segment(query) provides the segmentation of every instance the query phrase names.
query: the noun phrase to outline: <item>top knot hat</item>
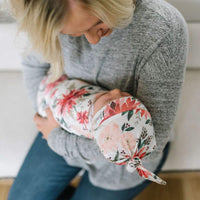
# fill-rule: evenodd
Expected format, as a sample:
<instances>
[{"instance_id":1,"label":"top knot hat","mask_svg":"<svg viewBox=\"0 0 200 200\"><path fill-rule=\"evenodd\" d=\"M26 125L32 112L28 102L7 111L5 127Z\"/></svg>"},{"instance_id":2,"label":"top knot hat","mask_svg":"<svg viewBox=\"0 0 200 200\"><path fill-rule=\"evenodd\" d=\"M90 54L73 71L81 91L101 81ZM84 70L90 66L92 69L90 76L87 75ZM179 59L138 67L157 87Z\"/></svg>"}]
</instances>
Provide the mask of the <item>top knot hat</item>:
<instances>
[{"instance_id":1,"label":"top knot hat","mask_svg":"<svg viewBox=\"0 0 200 200\"><path fill-rule=\"evenodd\" d=\"M98 111L92 118L92 130L95 139L99 147L105 158L114 163L120 165L126 165L126 169L130 172L137 170L140 176L144 178L162 185L166 185L166 182L157 176L153 173L144 168L142 164L142 159L150 155L152 151L156 148L156 144L154 128L152 122L151 116L146 107L137 99L132 96L118 98L110 102Z\"/></svg>"}]
</instances>

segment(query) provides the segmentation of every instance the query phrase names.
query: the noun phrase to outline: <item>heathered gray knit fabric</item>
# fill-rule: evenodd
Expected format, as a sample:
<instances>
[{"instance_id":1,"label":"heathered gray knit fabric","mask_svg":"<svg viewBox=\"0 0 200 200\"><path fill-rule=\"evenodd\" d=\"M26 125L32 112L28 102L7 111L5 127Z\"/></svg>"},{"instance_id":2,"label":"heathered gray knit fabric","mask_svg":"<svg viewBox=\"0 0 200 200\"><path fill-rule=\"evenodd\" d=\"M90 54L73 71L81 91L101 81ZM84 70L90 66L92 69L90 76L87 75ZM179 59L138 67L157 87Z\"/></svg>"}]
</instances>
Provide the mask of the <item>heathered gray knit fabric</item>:
<instances>
[{"instance_id":1,"label":"heathered gray knit fabric","mask_svg":"<svg viewBox=\"0 0 200 200\"><path fill-rule=\"evenodd\" d=\"M102 38L98 44L94 45L89 44L84 36L76 37L60 34L59 37L62 48L65 64L65 72L71 78L76 78L110 89L118 88L131 94L141 100L150 112L155 130L157 146L156 150L147 158L143 162L144 166L149 170L154 171L158 165L165 145L169 141L177 110L185 73L186 62L188 51L188 32L186 23L179 11L164 0L136 0L136 10L131 24L127 27L123 29L115 29L110 36ZM131 174L125 170L125 166L118 166L106 160L102 155L95 142L92 140L71 134L59 127L53 130L50 134L47 141L50 148L63 157L69 165L78 166L88 170L90 180L94 185L108 189L116 190L129 188L137 185L144 180L135 172ZM23 57L23 66L24 82L31 100L36 111L37 111L36 100L37 89L40 81L47 72L50 65L44 61L36 52Z\"/></svg>"}]
</instances>

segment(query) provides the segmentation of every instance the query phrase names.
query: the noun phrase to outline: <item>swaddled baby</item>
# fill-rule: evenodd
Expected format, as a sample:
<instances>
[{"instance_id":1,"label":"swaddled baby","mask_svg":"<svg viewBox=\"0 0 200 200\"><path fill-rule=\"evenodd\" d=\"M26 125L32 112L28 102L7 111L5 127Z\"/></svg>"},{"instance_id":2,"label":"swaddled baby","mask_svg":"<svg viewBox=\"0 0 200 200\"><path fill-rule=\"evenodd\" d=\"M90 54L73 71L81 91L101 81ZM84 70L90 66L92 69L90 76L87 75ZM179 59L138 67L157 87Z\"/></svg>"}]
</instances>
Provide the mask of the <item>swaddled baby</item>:
<instances>
[{"instance_id":1,"label":"swaddled baby","mask_svg":"<svg viewBox=\"0 0 200 200\"><path fill-rule=\"evenodd\" d=\"M164 185L167 183L143 167L141 160L152 152L156 146L155 135L151 117L150 114L144 105L137 99L129 94L116 89L108 91L98 86L92 85L77 79L68 79L67 75L62 75L59 79L53 82L49 82L49 76L44 77L40 84L37 98L38 112L42 117L46 117L45 110L48 106L51 110L55 119L60 125L64 129L71 133L95 140L105 158L114 163L120 165L126 165L126 169L130 172L137 170L140 176L160 184Z\"/></svg>"}]
</instances>

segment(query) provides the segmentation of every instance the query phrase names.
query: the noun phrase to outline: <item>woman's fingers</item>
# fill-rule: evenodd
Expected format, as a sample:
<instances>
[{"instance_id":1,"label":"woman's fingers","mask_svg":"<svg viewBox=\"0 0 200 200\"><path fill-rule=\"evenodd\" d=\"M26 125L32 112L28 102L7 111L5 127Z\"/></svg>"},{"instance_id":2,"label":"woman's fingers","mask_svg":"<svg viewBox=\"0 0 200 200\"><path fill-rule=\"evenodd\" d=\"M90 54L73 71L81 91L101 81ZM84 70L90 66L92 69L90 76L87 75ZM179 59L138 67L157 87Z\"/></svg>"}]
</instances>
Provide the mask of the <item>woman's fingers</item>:
<instances>
[{"instance_id":1,"label":"woman's fingers","mask_svg":"<svg viewBox=\"0 0 200 200\"><path fill-rule=\"evenodd\" d=\"M48 119L51 119L53 116L52 112L49 107L45 109L46 114Z\"/></svg>"},{"instance_id":2,"label":"woman's fingers","mask_svg":"<svg viewBox=\"0 0 200 200\"><path fill-rule=\"evenodd\" d=\"M47 119L41 117L38 113L36 113L33 118L34 123L35 121L36 126L40 127L41 124L45 122L44 121Z\"/></svg>"},{"instance_id":3,"label":"woman's fingers","mask_svg":"<svg viewBox=\"0 0 200 200\"><path fill-rule=\"evenodd\" d=\"M47 117L47 118L52 125L56 127L59 126L59 125L56 120L55 120L52 112L50 108L49 107L45 109L45 110Z\"/></svg>"}]
</instances>

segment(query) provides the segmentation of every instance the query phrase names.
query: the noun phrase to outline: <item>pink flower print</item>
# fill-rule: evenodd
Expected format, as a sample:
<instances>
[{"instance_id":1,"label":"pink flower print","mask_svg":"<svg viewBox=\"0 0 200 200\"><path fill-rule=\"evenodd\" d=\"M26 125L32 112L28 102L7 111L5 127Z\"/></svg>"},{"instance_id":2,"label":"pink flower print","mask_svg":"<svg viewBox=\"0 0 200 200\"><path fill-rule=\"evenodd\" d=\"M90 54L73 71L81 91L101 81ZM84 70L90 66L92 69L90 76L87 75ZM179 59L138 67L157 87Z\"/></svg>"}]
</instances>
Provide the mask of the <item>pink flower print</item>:
<instances>
[{"instance_id":1,"label":"pink flower print","mask_svg":"<svg viewBox=\"0 0 200 200\"><path fill-rule=\"evenodd\" d=\"M123 161L125 162L117 163L117 162L114 164L121 165L126 165L127 163L127 161Z\"/></svg>"},{"instance_id":2,"label":"pink flower print","mask_svg":"<svg viewBox=\"0 0 200 200\"><path fill-rule=\"evenodd\" d=\"M66 75L62 75L59 79L55 81L48 84L47 85L45 90L45 94L47 94L60 83L67 79Z\"/></svg>"},{"instance_id":3,"label":"pink flower print","mask_svg":"<svg viewBox=\"0 0 200 200\"><path fill-rule=\"evenodd\" d=\"M63 113L64 113L63 116L66 116L65 112L66 114L66 112L70 113L71 108L72 110L73 105L76 105L76 103L73 99L69 99L68 96L69 95L63 95L63 99L57 99L57 106L56 104L57 110L57 114L59 115Z\"/></svg>"},{"instance_id":4,"label":"pink flower print","mask_svg":"<svg viewBox=\"0 0 200 200\"><path fill-rule=\"evenodd\" d=\"M142 147L138 153L138 148L137 148L135 153L133 157L134 158L135 157L139 157L140 159L144 158L145 154L146 154L145 147L144 145L143 149ZM143 151L144 151L144 152L143 153Z\"/></svg>"},{"instance_id":5,"label":"pink flower print","mask_svg":"<svg viewBox=\"0 0 200 200\"><path fill-rule=\"evenodd\" d=\"M100 132L98 140L99 140L98 142L101 149L106 155L109 152L113 152L113 151L117 152L120 141L120 137L121 131L119 127L116 123L111 123L108 125Z\"/></svg>"},{"instance_id":6,"label":"pink flower print","mask_svg":"<svg viewBox=\"0 0 200 200\"><path fill-rule=\"evenodd\" d=\"M78 90L72 90L71 93L73 94L70 94L74 96L74 98L78 98L87 93L89 93L89 91L85 90L85 88Z\"/></svg>"},{"instance_id":7,"label":"pink flower print","mask_svg":"<svg viewBox=\"0 0 200 200\"><path fill-rule=\"evenodd\" d=\"M112 116L121 112L122 112L121 107L122 104L124 100L120 98L119 99L113 100L109 105L108 103L104 111L104 120Z\"/></svg>"},{"instance_id":8,"label":"pink flower print","mask_svg":"<svg viewBox=\"0 0 200 200\"><path fill-rule=\"evenodd\" d=\"M101 122L100 124L104 121L112 116L117 114L120 113L131 110L135 110L140 104L140 102L136 102L136 100L131 100L131 98L127 98L126 100L127 101L123 103L123 99L120 98L115 100L114 101L107 105L104 111L104 118Z\"/></svg>"},{"instance_id":9,"label":"pink flower print","mask_svg":"<svg viewBox=\"0 0 200 200\"><path fill-rule=\"evenodd\" d=\"M140 104L140 102L136 102L135 98L134 100L131 100L131 98L127 98L126 102L122 105L121 110L121 112L124 112L130 110L135 110Z\"/></svg>"},{"instance_id":10,"label":"pink flower print","mask_svg":"<svg viewBox=\"0 0 200 200\"><path fill-rule=\"evenodd\" d=\"M52 93L50 97L52 99L57 91L59 90L57 89L55 89Z\"/></svg>"},{"instance_id":11,"label":"pink flower print","mask_svg":"<svg viewBox=\"0 0 200 200\"><path fill-rule=\"evenodd\" d=\"M141 116L142 118L144 114L146 121L148 117L152 117L151 116L150 114L147 110L138 108L136 111L136 113L140 111L141 111Z\"/></svg>"},{"instance_id":12,"label":"pink flower print","mask_svg":"<svg viewBox=\"0 0 200 200\"><path fill-rule=\"evenodd\" d=\"M124 132L126 133L121 134L121 147L125 150L126 154L129 154L131 156L133 154L135 147L136 143L136 139L133 134L129 132Z\"/></svg>"},{"instance_id":13,"label":"pink flower print","mask_svg":"<svg viewBox=\"0 0 200 200\"><path fill-rule=\"evenodd\" d=\"M63 113L64 112L63 116L65 116L66 111L67 112L70 113L71 108L72 110L73 105L76 105L75 99L76 99L89 92L84 89L86 88L79 90L75 90L75 89L71 91L70 92L68 95L63 94L63 98L61 99L57 99L57 103L58 111L57 109L58 115Z\"/></svg>"},{"instance_id":14,"label":"pink flower print","mask_svg":"<svg viewBox=\"0 0 200 200\"><path fill-rule=\"evenodd\" d=\"M152 176L151 172L147 171L146 169L141 166L139 166L136 168L140 176L142 177L149 178L147 177Z\"/></svg>"},{"instance_id":15,"label":"pink flower print","mask_svg":"<svg viewBox=\"0 0 200 200\"><path fill-rule=\"evenodd\" d=\"M88 123L88 112L86 111L84 112L78 112L77 115L77 119L81 125L82 124Z\"/></svg>"},{"instance_id":16,"label":"pink flower print","mask_svg":"<svg viewBox=\"0 0 200 200\"><path fill-rule=\"evenodd\" d=\"M115 104L115 102L111 102L111 104L106 105L106 107L104 111L104 118L102 122L101 120L101 123L105 120L114 115L120 112L120 107L117 101Z\"/></svg>"}]
</instances>

